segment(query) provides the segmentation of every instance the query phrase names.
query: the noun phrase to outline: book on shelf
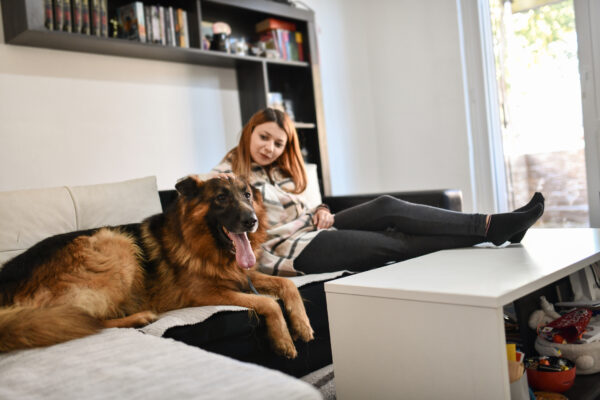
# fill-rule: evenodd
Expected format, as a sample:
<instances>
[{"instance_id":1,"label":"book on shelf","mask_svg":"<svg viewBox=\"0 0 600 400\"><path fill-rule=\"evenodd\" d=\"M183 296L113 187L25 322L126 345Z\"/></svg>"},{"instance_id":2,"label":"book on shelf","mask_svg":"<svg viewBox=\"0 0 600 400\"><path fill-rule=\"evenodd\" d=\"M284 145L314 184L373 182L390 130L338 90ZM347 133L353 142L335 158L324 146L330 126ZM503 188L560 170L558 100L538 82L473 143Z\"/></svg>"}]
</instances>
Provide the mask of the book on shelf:
<instances>
[{"instance_id":1,"label":"book on shelf","mask_svg":"<svg viewBox=\"0 0 600 400\"><path fill-rule=\"evenodd\" d=\"M63 25L62 30L67 32L71 32L72 30L71 6L71 0L62 0L63 8Z\"/></svg>"},{"instance_id":2,"label":"book on shelf","mask_svg":"<svg viewBox=\"0 0 600 400\"><path fill-rule=\"evenodd\" d=\"M151 11L152 29L152 43L161 43L161 35L160 26L159 13L158 6L154 5L153 5L149 7Z\"/></svg>"},{"instance_id":3,"label":"book on shelf","mask_svg":"<svg viewBox=\"0 0 600 400\"><path fill-rule=\"evenodd\" d=\"M81 8L82 20L81 33L84 34L89 35L90 33L90 15L89 0L81 0Z\"/></svg>"},{"instance_id":4,"label":"book on shelf","mask_svg":"<svg viewBox=\"0 0 600 400\"><path fill-rule=\"evenodd\" d=\"M297 61L297 56L295 59L294 54L292 50L294 46L295 42L295 38L292 32L291 32L287 30L282 30L282 36L285 47L286 53L286 60L292 60Z\"/></svg>"},{"instance_id":5,"label":"book on shelf","mask_svg":"<svg viewBox=\"0 0 600 400\"><path fill-rule=\"evenodd\" d=\"M173 7L169 6L166 10L167 30L167 45L172 46L177 46L176 33L176 11L174 11Z\"/></svg>"},{"instance_id":6,"label":"book on shelf","mask_svg":"<svg viewBox=\"0 0 600 400\"><path fill-rule=\"evenodd\" d=\"M178 9L174 11L174 24L175 40L176 46L180 47L181 42L182 38L181 40L182 29L179 16L179 9Z\"/></svg>"},{"instance_id":7,"label":"book on shelf","mask_svg":"<svg viewBox=\"0 0 600 400\"><path fill-rule=\"evenodd\" d=\"M296 31L296 27L295 23L274 18L268 18L256 24L255 29L257 33L259 33L275 29L281 29L291 31Z\"/></svg>"},{"instance_id":8,"label":"book on shelf","mask_svg":"<svg viewBox=\"0 0 600 400\"><path fill-rule=\"evenodd\" d=\"M142 1L138 1L122 6L117 9L117 18L122 32L123 38L131 40L137 40L144 43L146 42L146 35L144 11L144 7Z\"/></svg>"},{"instance_id":9,"label":"book on shelf","mask_svg":"<svg viewBox=\"0 0 600 400\"><path fill-rule=\"evenodd\" d=\"M190 46L190 39L188 23L187 11L184 10L183 12L184 32L185 42L185 46L183 47L189 48Z\"/></svg>"},{"instance_id":10,"label":"book on shelf","mask_svg":"<svg viewBox=\"0 0 600 400\"><path fill-rule=\"evenodd\" d=\"M49 30L54 30L54 22L53 9L53 5L52 0L44 0L44 26Z\"/></svg>"},{"instance_id":11,"label":"book on shelf","mask_svg":"<svg viewBox=\"0 0 600 400\"><path fill-rule=\"evenodd\" d=\"M63 0L52 0L52 1L54 5L54 30L57 31L62 31L63 21Z\"/></svg>"},{"instance_id":12,"label":"book on shelf","mask_svg":"<svg viewBox=\"0 0 600 400\"><path fill-rule=\"evenodd\" d=\"M288 43L288 52L290 55L290 60L299 61L298 49L298 45L295 39L295 32L291 32L287 31L290 36Z\"/></svg>"},{"instance_id":13,"label":"book on shelf","mask_svg":"<svg viewBox=\"0 0 600 400\"><path fill-rule=\"evenodd\" d=\"M289 59L287 51L287 48L286 37L289 41L289 36L286 36L285 33L287 31L280 29L275 29L276 33L280 50L280 54L282 59L287 60Z\"/></svg>"},{"instance_id":14,"label":"book on shelf","mask_svg":"<svg viewBox=\"0 0 600 400\"><path fill-rule=\"evenodd\" d=\"M164 20L165 40L165 45L170 46L172 46L170 30L172 22L170 18L169 9L168 7L163 7L164 9Z\"/></svg>"},{"instance_id":15,"label":"book on shelf","mask_svg":"<svg viewBox=\"0 0 600 400\"><path fill-rule=\"evenodd\" d=\"M72 20L72 32L77 33L82 33L82 24L83 26L82 17L82 0L71 0L71 4L72 8L71 10Z\"/></svg>"},{"instance_id":16,"label":"book on shelf","mask_svg":"<svg viewBox=\"0 0 600 400\"><path fill-rule=\"evenodd\" d=\"M107 0L100 0L100 22L101 34L99 34L103 37L108 37L108 17Z\"/></svg>"},{"instance_id":17,"label":"book on shelf","mask_svg":"<svg viewBox=\"0 0 600 400\"><path fill-rule=\"evenodd\" d=\"M302 46L302 35L300 32L296 32L283 29L273 29L262 32L259 41L264 42L267 49L272 49L276 50L280 59L292 61L304 61L304 56Z\"/></svg>"},{"instance_id":18,"label":"book on shelf","mask_svg":"<svg viewBox=\"0 0 600 400\"><path fill-rule=\"evenodd\" d=\"M295 38L297 53L298 57L298 61L305 61L303 46L303 37L301 32L295 32Z\"/></svg>"},{"instance_id":19,"label":"book on shelf","mask_svg":"<svg viewBox=\"0 0 600 400\"><path fill-rule=\"evenodd\" d=\"M165 15L165 11L164 7L160 6L158 7L159 11L159 17L160 37L160 42L162 45L166 45L166 36Z\"/></svg>"},{"instance_id":20,"label":"book on shelf","mask_svg":"<svg viewBox=\"0 0 600 400\"><path fill-rule=\"evenodd\" d=\"M181 9L177 9L177 18L180 29L180 36L178 46L184 48L189 48L189 36L187 18L187 12Z\"/></svg>"},{"instance_id":21,"label":"book on shelf","mask_svg":"<svg viewBox=\"0 0 600 400\"><path fill-rule=\"evenodd\" d=\"M63 16L63 0L53 0L54 10L53 14L54 24L54 30L61 31L63 28L64 19Z\"/></svg>"},{"instance_id":22,"label":"book on shelf","mask_svg":"<svg viewBox=\"0 0 600 400\"><path fill-rule=\"evenodd\" d=\"M91 35L97 36L101 36L101 31L100 8L100 0L89 0L90 14L90 31Z\"/></svg>"},{"instance_id":23,"label":"book on shelf","mask_svg":"<svg viewBox=\"0 0 600 400\"><path fill-rule=\"evenodd\" d=\"M146 33L146 40L148 43L152 43L153 41L152 22L152 18L151 7L146 5L144 7L144 18Z\"/></svg>"}]
</instances>

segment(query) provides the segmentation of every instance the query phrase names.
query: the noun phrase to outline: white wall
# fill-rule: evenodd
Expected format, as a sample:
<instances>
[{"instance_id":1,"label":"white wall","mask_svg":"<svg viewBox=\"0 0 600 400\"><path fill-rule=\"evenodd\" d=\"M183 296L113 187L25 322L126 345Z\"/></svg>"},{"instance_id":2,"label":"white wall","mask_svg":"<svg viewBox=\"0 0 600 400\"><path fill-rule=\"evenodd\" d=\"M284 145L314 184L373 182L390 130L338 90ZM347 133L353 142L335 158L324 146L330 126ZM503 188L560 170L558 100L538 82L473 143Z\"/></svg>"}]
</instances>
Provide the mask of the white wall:
<instances>
[{"instance_id":1,"label":"white wall","mask_svg":"<svg viewBox=\"0 0 600 400\"><path fill-rule=\"evenodd\" d=\"M203 67L190 65L4 45L3 28L0 28L0 190L98 183L122 180L156 174L160 188L172 188L177 179L189 173L206 171L216 164L229 148L235 145L241 126L235 70Z\"/></svg>"},{"instance_id":2,"label":"white wall","mask_svg":"<svg viewBox=\"0 0 600 400\"><path fill-rule=\"evenodd\" d=\"M315 10L321 59L325 112L334 193L445 188L457 188L463 191L465 211L473 208L470 176L469 147L461 68L459 28L456 2L447 0L377 0L366 2L359 0L311 0L306 2Z\"/></svg>"},{"instance_id":3,"label":"white wall","mask_svg":"<svg viewBox=\"0 0 600 400\"><path fill-rule=\"evenodd\" d=\"M161 188L171 187L177 178L191 172L207 171L234 144L242 124L233 70L5 45L0 40L0 190L112 181L156 174ZM447 0L416 1L412 0L304 0L316 13L328 144L333 194L440 188L457 188L463 190L465 210L472 208L456 4Z\"/></svg>"},{"instance_id":4,"label":"white wall","mask_svg":"<svg viewBox=\"0 0 600 400\"><path fill-rule=\"evenodd\" d=\"M363 193L380 191L382 187L380 176L378 138L373 113L370 62L365 52L369 45L365 29L361 27L365 22L362 14L363 6L361 1L343 0L314 0L305 2L316 12L317 35L321 66L323 96L333 194Z\"/></svg>"}]
</instances>

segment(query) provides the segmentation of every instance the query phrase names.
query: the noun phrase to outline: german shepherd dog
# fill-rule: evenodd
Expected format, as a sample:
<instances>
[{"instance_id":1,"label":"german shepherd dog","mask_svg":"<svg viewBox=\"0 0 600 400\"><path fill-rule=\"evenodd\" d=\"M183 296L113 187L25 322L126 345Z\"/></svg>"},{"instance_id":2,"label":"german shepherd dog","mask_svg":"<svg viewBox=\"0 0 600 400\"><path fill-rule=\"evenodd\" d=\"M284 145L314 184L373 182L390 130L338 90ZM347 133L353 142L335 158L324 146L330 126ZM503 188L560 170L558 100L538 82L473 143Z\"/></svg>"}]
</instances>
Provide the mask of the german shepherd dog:
<instances>
[{"instance_id":1,"label":"german shepherd dog","mask_svg":"<svg viewBox=\"0 0 600 400\"><path fill-rule=\"evenodd\" d=\"M261 274L255 267L256 255L265 236L265 215L260 194L242 178L215 178L205 181L191 176L177 183L178 199L163 213L152 216L137 224L58 235L44 240L7 263L0 272L0 332L0 351L46 346L93 334L106 327L139 327L154 321L159 313L186 307L210 305L236 305L246 307L265 317L268 334L275 352L291 359L298 355L291 337L307 341L313 340L313 332L298 290L289 279ZM289 317L291 334L278 304L271 295L282 299ZM251 294L248 277L258 290L270 296Z\"/></svg>"}]
</instances>

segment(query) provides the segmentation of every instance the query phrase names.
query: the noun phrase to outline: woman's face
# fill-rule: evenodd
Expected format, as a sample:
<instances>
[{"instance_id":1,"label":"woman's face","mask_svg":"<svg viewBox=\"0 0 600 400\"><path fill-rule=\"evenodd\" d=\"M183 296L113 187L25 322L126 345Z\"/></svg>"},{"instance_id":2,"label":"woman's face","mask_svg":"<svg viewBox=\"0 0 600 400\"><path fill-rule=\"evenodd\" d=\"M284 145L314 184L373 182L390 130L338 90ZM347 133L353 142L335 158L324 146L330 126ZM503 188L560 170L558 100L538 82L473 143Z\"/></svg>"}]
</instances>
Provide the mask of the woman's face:
<instances>
[{"instance_id":1,"label":"woman's face","mask_svg":"<svg viewBox=\"0 0 600 400\"><path fill-rule=\"evenodd\" d=\"M250 142L250 153L252 161L262 166L268 166L279 158L283 152L287 143L287 135L285 131L278 126L276 122L266 122L255 127L251 135Z\"/></svg>"}]
</instances>

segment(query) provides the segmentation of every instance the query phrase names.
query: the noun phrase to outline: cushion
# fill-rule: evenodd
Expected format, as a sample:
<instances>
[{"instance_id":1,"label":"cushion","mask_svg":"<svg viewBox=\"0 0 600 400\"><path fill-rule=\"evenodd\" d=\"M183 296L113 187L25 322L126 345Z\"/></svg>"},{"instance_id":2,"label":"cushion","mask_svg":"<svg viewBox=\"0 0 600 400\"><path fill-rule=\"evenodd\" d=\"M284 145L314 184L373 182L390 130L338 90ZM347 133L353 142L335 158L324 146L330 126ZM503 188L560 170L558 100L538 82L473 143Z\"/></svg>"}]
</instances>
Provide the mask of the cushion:
<instances>
[{"instance_id":1,"label":"cushion","mask_svg":"<svg viewBox=\"0 0 600 400\"><path fill-rule=\"evenodd\" d=\"M95 228L108 225L112 226L140 222L147 217L162 212L155 176L114 183L72 187L68 188L72 196L77 218L77 229L81 230Z\"/></svg>"},{"instance_id":2,"label":"cushion","mask_svg":"<svg viewBox=\"0 0 600 400\"><path fill-rule=\"evenodd\" d=\"M303 193L309 207L314 208L322 203L322 199L320 191L316 164L306 164L306 170L308 182L307 188Z\"/></svg>"},{"instance_id":3,"label":"cushion","mask_svg":"<svg viewBox=\"0 0 600 400\"><path fill-rule=\"evenodd\" d=\"M0 265L30 247L44 238L58 234L77 230L76 216L71 195L66 187L57 188L26 190L0 193L0 238Z\"/></svg>"},{"instance_id":4,"label":"cushion","mask_svg":"<svg viewBox=\"0 0 600 400\"><path fill-rule=\"evenodd\" d=\"M58 234L110 225L118 225L138 222L151 215L162 212L155 176L120 182L86 186L48 188L7 192L0 193L0 266L9 260L43 239Z\"/></svg>"}]
</instances>

